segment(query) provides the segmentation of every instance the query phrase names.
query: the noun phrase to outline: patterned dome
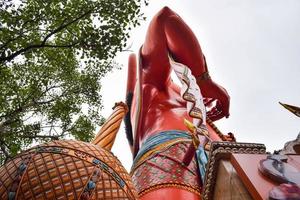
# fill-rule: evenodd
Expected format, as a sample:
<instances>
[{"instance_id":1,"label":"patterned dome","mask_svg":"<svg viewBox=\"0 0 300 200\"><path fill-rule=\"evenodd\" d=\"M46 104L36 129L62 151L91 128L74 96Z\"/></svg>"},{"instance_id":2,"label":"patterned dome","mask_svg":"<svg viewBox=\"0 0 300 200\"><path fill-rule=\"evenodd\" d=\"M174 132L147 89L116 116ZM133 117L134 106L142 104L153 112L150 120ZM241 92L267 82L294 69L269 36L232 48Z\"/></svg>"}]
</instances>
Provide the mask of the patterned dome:
<instances>
[{"instance_id":1,"label":"patterned dome","mask_svg":"<svg viewBox=\"0 0 300 200\"><path fill-rule=\"evenodd\" d=\"M60 200L65 199L92 200L105 199L131 200L137 198L136 192L133 186L129 175L120 162L112 153L93 144L83 142L68 140L55 141L34 147L20 154L8 162L0 168L0 199L4 199L15 200L20 199L24 200L31 199L55 199Z\"/></svg>"}]
</instances>

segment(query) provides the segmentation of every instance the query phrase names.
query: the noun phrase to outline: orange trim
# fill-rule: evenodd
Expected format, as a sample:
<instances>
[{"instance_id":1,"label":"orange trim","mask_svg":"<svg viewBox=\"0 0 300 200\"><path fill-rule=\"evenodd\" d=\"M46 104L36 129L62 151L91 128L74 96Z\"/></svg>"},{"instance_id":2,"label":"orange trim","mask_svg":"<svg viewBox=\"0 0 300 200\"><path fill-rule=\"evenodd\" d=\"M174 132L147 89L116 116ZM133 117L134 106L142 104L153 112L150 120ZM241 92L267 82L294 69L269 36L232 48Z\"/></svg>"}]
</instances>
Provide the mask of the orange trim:
<instances>
[{"instance_id":1,"label":"orange trim","mask_svg":"<svg viewBox=\"0 0 300 200\"><path fill-rule=\"evenodd\" d=\"M159 190L163 188L177 189L181 189L181 192L189 192L199 196L201 195L200 192L200 187L199 190L194 189L189 186L185 185L183 185L180 183L165 183L163 184L155 185L151 187L150 187L143 191L138 194L140 200L142 199L140 198L147 194L154 191ZM158 194L160 193L158 192L157 192Z\"/></svg>"}]
</instances>

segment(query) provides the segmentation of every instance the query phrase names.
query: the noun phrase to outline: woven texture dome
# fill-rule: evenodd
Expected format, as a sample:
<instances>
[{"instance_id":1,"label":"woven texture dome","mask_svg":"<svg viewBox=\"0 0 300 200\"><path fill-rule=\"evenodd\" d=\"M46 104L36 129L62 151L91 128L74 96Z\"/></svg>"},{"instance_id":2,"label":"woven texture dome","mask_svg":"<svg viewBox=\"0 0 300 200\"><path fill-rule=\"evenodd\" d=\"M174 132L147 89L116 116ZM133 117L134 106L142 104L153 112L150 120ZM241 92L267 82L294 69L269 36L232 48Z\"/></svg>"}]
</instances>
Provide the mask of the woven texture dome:
<instances>
[{"instance_id":1,"label":"woven texture dome","mask_svg":"<svg viewBox=\"0 0 300 200\"><path fill-rule=\"evenodd\" d=\"M92 144L72 140L70 141L55 141L32 148L20 154L8 162L0 168L0 199L18 200L35 199L78 199L82 200L95 199L123 199L136 199L136 192L133 187L130 177L118 159L108 151Z\"/></svg>"}]
</instances>

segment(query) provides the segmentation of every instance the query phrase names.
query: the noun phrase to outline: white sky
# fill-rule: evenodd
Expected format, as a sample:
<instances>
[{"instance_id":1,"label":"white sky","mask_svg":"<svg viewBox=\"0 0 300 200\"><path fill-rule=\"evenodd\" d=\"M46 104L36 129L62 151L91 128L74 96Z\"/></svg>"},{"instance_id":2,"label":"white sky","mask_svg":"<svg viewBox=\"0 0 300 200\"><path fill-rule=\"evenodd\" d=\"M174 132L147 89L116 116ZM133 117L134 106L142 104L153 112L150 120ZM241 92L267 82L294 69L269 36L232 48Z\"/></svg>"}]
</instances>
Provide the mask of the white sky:
<instances>
[{"instance_id":1,"label":"white sky","mask_svg":"<svg viewBox=\"0 0 300 200\"><path fill-rule=\"evenodd\" d=\"M223 133L233 132L239 142L262 143L266 145L268 151L282 148L285 142L295 139L300 129L300 119L281 107L277 101L300 106L300 0L187 0L183 1L177 0L165 1L150 1L150 6L143 8L147 19L141 26L132 31L131 36L132 50L137 53L144 40L149 21L162 7L166 5L179 14L193 30L199 41L207 60L209 70L212 77L215 81L225 87L231 97L230 118L219 120L216 124ZM115 102L125 101L125 96L127 72L127 60L129 51L118 54L117 61L125 66L120 70L115 70L103 79L102 92L104 105L103 116L108 117L111 113L111 109ZM132 158L123 127L121 127L112 151L121 161L126 168L130 169Z\"/></svg>"}]
</instances>

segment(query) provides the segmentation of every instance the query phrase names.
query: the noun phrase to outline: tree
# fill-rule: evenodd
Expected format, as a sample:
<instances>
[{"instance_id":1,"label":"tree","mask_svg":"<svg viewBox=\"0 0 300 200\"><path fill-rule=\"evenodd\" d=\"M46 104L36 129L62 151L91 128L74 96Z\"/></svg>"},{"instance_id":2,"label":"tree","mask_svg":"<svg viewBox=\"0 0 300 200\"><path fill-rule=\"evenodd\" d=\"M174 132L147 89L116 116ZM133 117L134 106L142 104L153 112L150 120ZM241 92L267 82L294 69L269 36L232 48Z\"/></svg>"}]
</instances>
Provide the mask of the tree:
<instances>
[{"instance_id":1,"label":"tree","mask_svg":"<svg viewBox=\"0 0 300 200\"><path fill-rule=\"evenodd\" d=\"M91 139L96 125L101 123L103 119L100 113L101 108L100 79L113 68L117 66L113 59L117 52L123 50L126 46L126 40L129 36L129 30L138 24L143 17L140 8L143 3L138 0L125 1L121 0L108 1L102 0L70 0L66 1L56 0L5 0L0 2L0 142L1 152L5 158L15 154L35 141L46 141L50 139L62 138L69 135L81 140L87 141Z\"/></svg>"}]
</instances>

